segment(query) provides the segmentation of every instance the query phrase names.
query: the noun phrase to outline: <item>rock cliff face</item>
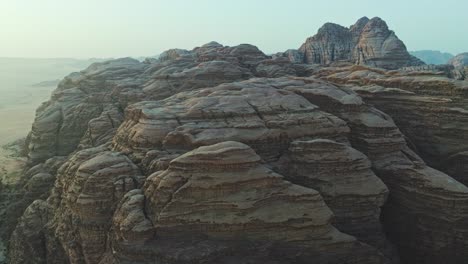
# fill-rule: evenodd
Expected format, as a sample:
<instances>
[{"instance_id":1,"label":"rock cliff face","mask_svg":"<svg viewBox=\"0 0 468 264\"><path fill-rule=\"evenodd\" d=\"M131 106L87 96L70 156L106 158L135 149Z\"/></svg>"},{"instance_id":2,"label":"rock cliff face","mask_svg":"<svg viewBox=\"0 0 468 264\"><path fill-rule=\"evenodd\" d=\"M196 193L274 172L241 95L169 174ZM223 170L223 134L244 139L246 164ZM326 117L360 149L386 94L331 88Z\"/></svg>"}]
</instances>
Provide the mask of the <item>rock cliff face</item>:
<instances>
[{"instance_id":1,"label":"rock cliff face","mask_svg":"<svg viewBox=\"0 0 468 264\"><path fill-rule=\"evenodd\" d=\"M468 86L466 82L447 78L445 72L434 69L409 68L391 71L343 63L330 67L299 63L308 58L320 58L320 63L364 57L358 62L388 68L411 65L396 38L379 19L362 19L350 29L330 24L325 26L316 39L323 49L318 53L310 47L305 54L292 50L269 57L252 45L226 47L215 42L190 50L173 49L163 53L160 58L139 62L128 58L96 64L63 80L48 102L40 107L28 141L30 165L21 182L26 190L22 201L23 214L18 220L11 215L10 225L18 221L11 237L9 256L11 263L165 263L170 264L193 263L337 263L428 263L464 264L468 256L468 193L466 174L468 143L463 135L468 122L466 104ZM372 56L361 54L357 46ZM379 44L386 49L374 50Z\"/></svg>"},{"instance_id":2,"label":"rock cliff face","mask_svg":"<svg viewBox=\"0 0 468 264\"><path fill-rule=\"evenodd\" d=\"M233 260L237 263L249 263L253 261L257 263L307 263L311 258L321 262L340 263L339 259L346 258L351 263L382 263L383 258L370 247L357 242L354 238L339 232L331 224L331 212L317 191L286 182L281 175L275 173L260 163L261 159L250 147L241 143L228 141L214 145L198 148L171 161L167 170L156 172L148 177L142 191L135 191L127 195L128 202L124 201L114 217L114 237L112 248L117 251L113 256L119 263L135 263L135 254L127 254L140 245L139 251L145 260L149 259L174 263L184 263L189 259L196 262L229 263ZM180 246L165 252L157 247L163 244L167 247L173 243L176 238L179 244L189 241L197 241L191 248ZM236 251L250 244L263 249L257 252L249 252L250 256L240 256L241 251ZM274 252L283 246L295 254L279 256ZM213 242L221 243L214 247Z\"/></svg>"},{"instance_id":3,"label":"rock cliff face","mask_svg":"<svg viewBox=\"0 0 468 264\"><path fill-rule=\"evenodd\" d=\"M467 173L468 169L466 153L468 149L467 132L468 110L467 105L468 85L466 81L455 80L428 72L385 72L369 68L350 66L351 67L332 68L324 69L316 74L322 78L337 83L346 85L361 95L364 99L392 116L398 126L402 130L411 146L430 165L446 172L464 184L468 184Z\"/></svg>"},{"instance_id":4,"label":"rock cliff face","mask_svg":"<svg viewBox=\"0 0 468 264\"><path fill-rule=\"evenodd\" d=\"M411 56L408 52L405 45L398 38L393 31L389 30L387 24L381 19L377 17L370 19L363 17L349 28L344 27L336 24L330 23L325 24L318 32L315 36L308 38L304 44L299 49L300 54L302 54L305 63L329 64L338 61L345 61L354 63L360 65L366 65L388 69L395 69L407 66L423 65L424 63L415 57Z\"/></svg>"},{"instance_id":5,"label":"rock cliff face","mask_svg":"<svg viewBox=\"0 0 468 264\"><path fill-rule=\"evenodd\" d=\"M461 53L450 59L448 63L458 68L459 67L463 67L468 66L468 53Z\"/></svg>"},{"instance_id":6,"label":"rock cliff face","mask_svg":"<svg viewBox=\"0 0 468 264\"><path fill-rule=\"evenodd\" d=\"M455 76L457 79L464 80L468 78L468 53L461 53L454 57L448 62L449 64L454 66L456 70L456 76Z\"/></svg>"},{"instance_id":7,"label":"rock cliff face","mask_svg":"<svg viewBox=\"0 0 468 264\"><path fill-rule=\"evenodd\" d=\"M294 141L291 145L288 152L280 160L280 170L287 179L304 186L318 190L324 198L327 204L335 214L334 224L341 230L356 237L361 240L379 247L383 247L384 239L379 219L380 215L380 209L386 200L388 189L378 177L370 169L371 163L365 155L345 144L330 140L316 139L307 141Z\"/></svg>"}]
</instances>

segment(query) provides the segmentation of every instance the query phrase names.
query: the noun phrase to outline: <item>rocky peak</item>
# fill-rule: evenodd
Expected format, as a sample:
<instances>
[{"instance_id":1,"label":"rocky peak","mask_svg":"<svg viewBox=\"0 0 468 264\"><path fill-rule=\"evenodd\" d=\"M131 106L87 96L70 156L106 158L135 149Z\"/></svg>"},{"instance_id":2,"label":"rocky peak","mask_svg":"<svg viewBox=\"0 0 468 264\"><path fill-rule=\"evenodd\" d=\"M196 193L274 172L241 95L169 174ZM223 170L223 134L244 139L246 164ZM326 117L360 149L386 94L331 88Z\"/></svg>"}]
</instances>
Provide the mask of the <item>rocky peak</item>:
<instances>
[{"instance_id":1,"label":"rocky peak","mask_svg":"<svg viewBox=\"0 0 468 264\"><path fill-rule=\"evenodd\" d=\"M370 30L368 31L377 30L382 30L382 32L384 32L389 31L387 23L385 21L378 17L374 17L367 22L364 28L364 30ZM360 22L360 20L358 20L358 22L356 24Z\"/></svg>"},{"instance_id":2,"label":"rocky peak","mask_svg":"<svg viewBox=\"0 0 468 264\"><path fill-rule=\"evenodd\" d=\"M329 23L325 23L318 31L317 36L325 36L330 35L328 36L333 36L337 34L344 34L349 31L348 30L347 28L337 24L328 22Z\"/></svg>"},{"instance_id":3,"label":"rocky peak","mask_svg":"<svg viewBox=\"0 0 468 264\"><path fill-rule=\"evenodd\" d=\"M22 177L24 192L17 192L6 210L0 203L0 231L16 226L9 242L10 263L75 263L126 264L167 263L306 264L361 264L400 263L465 264L468 257L468 138L462 136L468 131L468 83L449 79L426 68L389 71L349 63L391 68L417 63L408 55L404 45L380 18L363 18L350 28L328 23L298 51L290 50L270 58L253 45L225 46L212 42L189 51L174 49L163 54L162 59L144 63L126 58L98 64L65 78L49 100L39 108L27 143L31 166ZM304 61L323 64L342 61L330 67L303 64ZM433 169L429 165L443 170L456 178Z\"/></svg>"},{"instance_id":4,"label":"rocky peak","mask_svg":"<svg viewBox=\"0 0 468 264\"><path fill-rule=\"evenodd\" d=\"M350 27L350 28L352 31L356 31L358 29L359 29L358 32L359 31L366 26L367 22L368 23L370 19L368 17L364 16L365 17L360 18L355 24Z\"/></svg>"},{"instance_id":5,"label":"rocky peak","mask_svg":"<svg viewBox=\"0 0 468 264\"><path fill-rule=\"evenodd\" d=\"M301 46L299 50L304 56L304 63L323 64L329 64L336 61L347 61L352 63L390 69L395 69L407 66L423 65L424 63L409 54L404 44L388 27L385 21L377 17L370 19L364 16L349 28L344 27L333 23L327 23L321 27L316 35L307 39L305 43Z\"/></svg>"},{"instance_id":6,"label":"rocky peak","mask_svg":"<svg viewBox=\"0 0 468 264\"><path fill-rule=\"evenodd\" d=\"M203 45L201 46L205 48L211 47L209 48L222 48L223 46L223 45L215 41L212 41Z\"/></svg>"}]
</instances>

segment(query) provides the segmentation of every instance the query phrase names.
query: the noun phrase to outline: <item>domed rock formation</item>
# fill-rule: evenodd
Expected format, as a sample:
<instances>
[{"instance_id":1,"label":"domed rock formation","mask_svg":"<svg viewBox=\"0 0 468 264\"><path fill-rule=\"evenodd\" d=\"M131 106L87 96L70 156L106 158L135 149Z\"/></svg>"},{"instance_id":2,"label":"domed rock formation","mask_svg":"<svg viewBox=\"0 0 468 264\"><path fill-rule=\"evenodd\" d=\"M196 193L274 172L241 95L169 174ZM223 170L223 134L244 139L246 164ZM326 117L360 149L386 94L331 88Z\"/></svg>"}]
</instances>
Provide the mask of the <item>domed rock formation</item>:
<instances>
[{"instance_id":1,"label":"domed rock formation","mask_svg":"<svg viewBox=\"0 0 468 264\"><path fill-rule=\"evenodd\" d=\"M134 257L126 254L137 243L147 260L159 261L163 259L169 259L174 263L185 263L184 258L199 262L208 261L219 263L228 263L232 257L227 254L224 247L211 245L207 247L205 240L216 241L222 245L233 245L234 250L243 245L257 245L261 250L243 258L239 263L251 263L247 261L282 261L282 263L307 263L311 258L320 263L341 263L339 259L346 258L349 263L382 263L383 258L369 247L361 244L351 237L339 232L330 224L332 214L317 191L286 182L282 177L259 163L261 159L249 146L236 142L224 142L219 144L198 148L173 160L167 170L155 173L147 179L142 192L132 192L131 200L135 200L134 212L138 213L138 219L132 213L122 218L120 211L128 211L128 205L124 203L114 219L115 230L122 235L116 235L113 256L121 263L133 263ZM184 248L175 249L181 253L175 255L172 251L164 252L158 250L156 245L171 243L175 236L180 241L195 240L194 249L184 252ZM293 252L301 252L294 255L275 256L275 243L280 243ZM134 225L122 227L125 222ZM144 230L138 236L135 230ZM203 250L203 255L196 251L196 249Z\"/></svg>"},{"instance_id":2,"label":"domed rock formation","mask_svg":"<svg viewBox=\"0 0 468 264\"><path fill-rule=\"evenodd\" d=\"M114 138L114 145L117 150L127 153L139 161L149 150L157 148L174 152L191 150L200 146L213 144L229 140L243 142L253 147L255 151L267 161L277 160L282 152L286 150L291 141L298 138L321 136L327 138L333 138L342 137L349 129L343 121L327 113L321 111L302 97L290 91L277 89L278 86L292 85L303 82L292 79L264 79L260 78L246 81L220 85L216 87L181 93L162 101L154 101L137 103L127 108L125 121Z\"/></svg>"}]
</instances>

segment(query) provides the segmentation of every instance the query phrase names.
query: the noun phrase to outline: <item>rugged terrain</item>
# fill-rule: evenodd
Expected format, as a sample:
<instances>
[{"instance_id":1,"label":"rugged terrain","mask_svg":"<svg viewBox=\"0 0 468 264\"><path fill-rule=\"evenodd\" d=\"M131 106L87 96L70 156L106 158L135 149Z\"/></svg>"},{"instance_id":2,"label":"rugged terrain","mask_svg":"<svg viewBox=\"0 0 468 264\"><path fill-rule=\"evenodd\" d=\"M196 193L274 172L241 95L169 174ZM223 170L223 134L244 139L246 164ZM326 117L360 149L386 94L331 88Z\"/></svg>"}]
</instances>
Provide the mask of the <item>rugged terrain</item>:
<instances>
[{"instance_id":1,"label":"rugged terrain","mask_svg":"<svg viewBox=\"0 0 468 264\"><path fill-rule=\"evenodd\" d=\"M398 38L394 32L389 29L385 21L377 17L371 19L364 17L348 28L332 23L327 23L319 30L317 34L307 39L305 43L297 51L300 55L300 62L309 63L323 64L327 65L333 62L345 61L354 63L360 65L368 65L381 68L392 69L408 66L415 66L424 65L424 62L409 54L403 42Z\"/></svg>"},{"instance_id":2,"label":"rugged terrain","mask_svg":"<svg viewBox=\"0 0 468 264\"><path fill-rule=\"evenodd\" d=\"M2 219L3 238L10 235L9 256L11 263L278 263L392 263L463 264L468 257L468 141L468 82L454 79L451 70L425 66L409 55L404 46L379 18L362 18L350 30L330 24L321 29L325 38L311 37L302 48L268 56L254 46L246 44L230 47L212 42L189 51L177 49L166 51L158 58L141 62L128 58L93 64L87 70L64 77L49 100L38 109L32 130L26 141L28 164L17 185L16 199ZM317 38L324 48L312 55ZM343 42L339 49L329 41Z\"/></svg>"}]
</instances>

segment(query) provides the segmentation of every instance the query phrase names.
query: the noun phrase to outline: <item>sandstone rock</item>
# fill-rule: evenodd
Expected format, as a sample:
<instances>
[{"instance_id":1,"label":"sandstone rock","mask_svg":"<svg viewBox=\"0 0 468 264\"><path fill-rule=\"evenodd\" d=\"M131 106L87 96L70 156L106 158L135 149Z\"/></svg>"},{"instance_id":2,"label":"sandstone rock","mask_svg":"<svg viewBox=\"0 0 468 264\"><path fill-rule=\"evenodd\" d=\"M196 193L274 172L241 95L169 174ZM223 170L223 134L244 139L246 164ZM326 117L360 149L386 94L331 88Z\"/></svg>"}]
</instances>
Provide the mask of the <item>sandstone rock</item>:
<instances>
[{"instance_id":1,"label":"sandstone rock","mask_svg":"<svg viewBox=\"0 0 468 264\"><path fill-rule=\"evenodd\" d=\"M182 93L162 101L141 102L128 107L126 111L126 118L114 139L115 149L132 155L136 160L140 160L152 149L156 148L161 150L182 151L192 150L200 146L213 144L229 140L243 142L253 147L256 152L266 160L274 160L279 158L281 152L285 151L292 140L300 138L321 136L327 138L337 138L344 135L349 129L342 120L323 112L303 98L290 91L276 89L277 87L292 84L295 80L285 78L283 79L254 79L247 81L221 85L217 87Z\"/></svg>"},{"instance_id":2,"label":"sandstone rock","mask_svg":"<svg viewBox=\"0 0 468 264\"><path fill-rule=\"evenodd\" d=\"M190 51L170 50L160 59L141 62L130 59L121 59L93 65L86 70L66 77L48 102L39 108L28 145L32 168L24 176L24 184L33 199L45 198L54 179L54 186L47 201L33 202L19 222L12 243L11 255L20 263L30 256L51 263L242 263L397 263L400 254L404 263L464 263L467 251L468 191L466 187L443 173L426 166L434 164L455 176L464 175L467 146L464 137L467 83L447 78L448 72L439 67L413 67L390 71L351 64L358 55L361 63L390 68L413 65L402 45L381 20L364 18L349 29L329 24L314 41L320 49L305 48L308 56L329 62L331 67L291 62L301 57L294 50L270 58L251 44L228 47L212 42ZM378 219L381 204L383 208L381 218L390 239L398 249L398 255L382 234ZM371 56L354 48L359 45L375 52ZM57 170L63 159L53 158L43 164L49 157L67 156L66 162ZM387 192L385 184L390 192L388 201L383 205ZM333 48L329 39L337 42ZM380 45L385 48L372 50Z\"/></svg>"},{"instance_id":3,"label":"sandstone rock","mask_svg":"<svg viewBox=\"0 0 468 264\"><path fill-rule=\"evenodd\" d=\"M449 64L455 67L454 75L454 79L455 78L459 80L463 80L467 79L468 73L468 53L461 53L451 59L448 63Z\"/></svg>"},{"instance_id":4,"label":"sandstone rock","mask_svg":"<svg viewBox=\"0 0 468 264\"><path fill-rule=\"evenodd\" d=\"M96 147L109 141L122 120L123 111L128 104L151 99L163 99L182 91L215 86L222 83L244 80L253 77L255 66L263 60L270 58L253 45L244 44L233 47L226 47L216 43L210 43L190 51L176 49L164 52L158 60L141 63L135 59L126 58L93 64L82 72L70 74L61 82L49 101L38 108L34 124L28 140L28 156L33 163L40 163L54 156L65 156L79 148ZM280 69L275 68L275 72L285 72Z\"/></svg>"},{"instance_id":5,"label":"sandstone rock","mask_svg":"<svg viewBox=\"0 0 468 264\"><path fill-rule=\"evenodd\" d=\"M114 255L119 262L128 263L130 258L126 257L126 245L132 249L134 241L141 245L141 249L149 254L155 250L150 246L151 230L156 232L154 239L170 242L174 237L192 239L203 235L208 239L249 243L249 241L260 243L279 241L293 250L301 251L301 256L293 255L281 257L285 263L308 263L307 257L312 257L318 263L341 263L340 259L345 257L349 263L382 263L383 258L369 247L359 243L353 238L338 231L330 224L332 214L317 191L286 182L278 175L260 164L261 158L248 146L235 142L225 142L214 145L199 148L174 159L167 170L155 173L148 178L143 189L145 200L140 191L133 191L124 198L124 205L114 218L117 232L123 231L125 235L117 235L116 245ZM227 258L215 248L204 248L206 256L198 256L192 252L188 255L172 256L170 251L151 260L171 259L170 263L185 263L184 258L200 263L207 260L218 263L224 263ZM266 252L258 252L254 255L244 256L252 261ZM121 214L131 215L122 220ZM271 251L273 247L268 245L266 250ZM202 244L194 248L203 248ZM134 205L129 210L130 202Z\"/></svg>"},{"instance_id":6,"label":"sandstone rock","mask_svg":"<svg viewBox=\"0 0 468 264\"><path fill-rule=\"evenodd\" d=\"M194 55L190 52L191 51L180 49L170 49L172 50L165 51L162 53L160 55L158 59L161 62L178 59L182 57L189 57Z\"/></svg>"},{"instance_id":7,"label":"sandstone rock","mask_svg":"<svg viewBox=\"0 0 468 264\"><path fill-rule=\"evenodd\" d=\"M53 218L49 221L48 225L52 226L56 236L67 253L70 263L98 263L106 249L107 234L111 225L111 221L115 208L125 193L140 186L142 179L139 169L125 156L117 153L108 151L102 147L80 151L68 160L60 169L58 173L58 178L49 202L53 207Z\"/></svg>"},{"instance_id":8,"label":"sandstone rock","mask_svg":"<svg viewBox=\"0 0 468 264\"><path fill-rule=\"evenodd\" d=\"M386 199L389 190L376 175L370 169L371 163L365 155L345 144L329 140L317 139L308 141L296 141L291 144L288 153L284 155L280 161L280 170L290 182L318 190L335 215L334 225L342 231L355 236L360 240L380 248L384 247L386 240L379 220L380 210Z\"/></svg>"},{"instance_id":9,"label":"sandstone rock","mask_svg":"<svg viewBox=\"0 0 468 264\"><path fill-rule=\"evenodd\" d=\"M274 54L273 57L274 59L279 58L286 58L292 63L303 63L304 61L304 54L302 54L299 50L291 49L287 50L287 51Z\"/></svg>"},{"instance_id":10,"label":"sandstone rock","mask_svg":"<svg viewBox=\"0 0 468 264\"><path fill-rule=\"evenodd\" d=\"M116 213L113 217L113 223L115 235L115 239L124 243L130 243L134 246L136 243L142 245L147 241L153 238L155 231L155 229L151 221L147 218L145 210L145 197L141 189L136 189L126 193L117 208Z\"/></svg>"},{"instance_id":11,"label":"sandstone rock","mask_svg":"<svg viewBox=\"0 0 468 264\"><path fill-rule=\"evenodd\" d=\"M142 73L147 66L132 59L121 59L107 62L93 64L86 70L80 73L71 74L62 81L54 92L50 101L42 105L37 111L30 138L29 145L29 157L32 162L40 162L54 156L65 156L75 150L88 127L88 122L93 119L99 117L103 111L102 109L113 104L113 100L109 95L116 82L138 82L135 78L135 76Z\"/></svg>"},{"instance_id":12,"label":"sandstone rock","mask_svg":"<svg viewBox=\"0 0 468 264\"><path fill-rule=\"evenodd\" d=\"M351 129L350 140L353 146L368 156L372 162L372 168L388 187L391 193L390 198L384 207L383 216L386 228L390 237L398 246L403 263L463 263L467 256L466 232L467 228L462 219L468 218L468 188L445 174L429 167L412 151L406 146L403 136L397 128L389 116L371 107L367 106L356 108L336 107L336 95L322 96L318 98L310 95L306 96L311 102L319 105L346 121ZM453 206L446 206L449 202Z\"/></svg>"},{"instance_id":13,"label":"sandstone rock","mask_svg":"<svg viewBox=\"0 0 468 264\"><path fill-rule=\"evenodd\" d=\"M389 30L385 22L381 19L377 17L370 19L364 17L359 20L352 26L348 28L332 23L327 23L321 28L315 36L308 38L304 44L300 47L299 51L303 54L305 63L329 64L336 61L348 61L353 63L372 66L389 69L394 69L406 66L425 64L422 61L410 55L402 41L397 38L394 32Z\"/></svg>"},{"instance_id":14,"label":"sandstone rock","mask_svg":"<svg viewBox=\"0 0 468 264\"><path fill-rule=\"evenodd\" d=\"M271 78L289 76L295 76L299 74L298 68L291 64L289 59L283 57L279 57L271 60L265 60L260 63L256 66L255 71L256 76L263 77L269 77Z\"/></svg>"},{"instance_id":15,"label":"sandstone rock","mask_svg":"<svg viewBox=\"0 0 468 264\"><path fill-rule=\"evenodd\" d=\"M58 242L55 237L50 234L51 231L48 229L47 224L51 216L52 209L48 203L43 200L35 200L24 212L23 216L20 218L19 223L12 235L9 247L9 263L15 264L32 263L42 264L43 263L54 264L67 263L68 256L61 245Z\"/></svg>"},{"instance_id":16,"label":"sandstone rock","mask_svg":"<svg viewBox=\"0 0 468 264\"><path fill-rule=\"evenodd\" d=\"M452 65L457 68L462 68L466 66L468 66L468 53L461 53L452 58L448 63Z\"/></svg>"},{"instance_id":17,"label":"sandstone rock","mask_svg":"<svg viewBox=\"0 0 468 264\"><path fill-rule=\"evenodd\" d=\"M146 85L143 89L144 93L156 98L157 99L162 99L186 90L207 87L211 87L226 82L230 82L238 80L248 79L252 76L249 70L226 61L209 61L201 63L195 67L183 70L173 73L162 73L161 71L157 71L153 77L153 80Z\"/></svg>"},{"instance_id":18,"label":"sandstone rock","mask_svg":"<svg viewBox=\"0 0 468 264\"><path fill-rule=\"evenodd\" d=\"M410 74L406 71L389 73L378 71L371 68L345 67L325 70L317 75L322 78L336 83L349 85L371 104L391 115L413 148L429 165L448 173L467 185L468 181L464 173L468 165L462 153L468 150L468 141L464 136L467 132L468 110L467 106L468 83L433 74L416 72Z\"/></svg>"}]
</instances>

